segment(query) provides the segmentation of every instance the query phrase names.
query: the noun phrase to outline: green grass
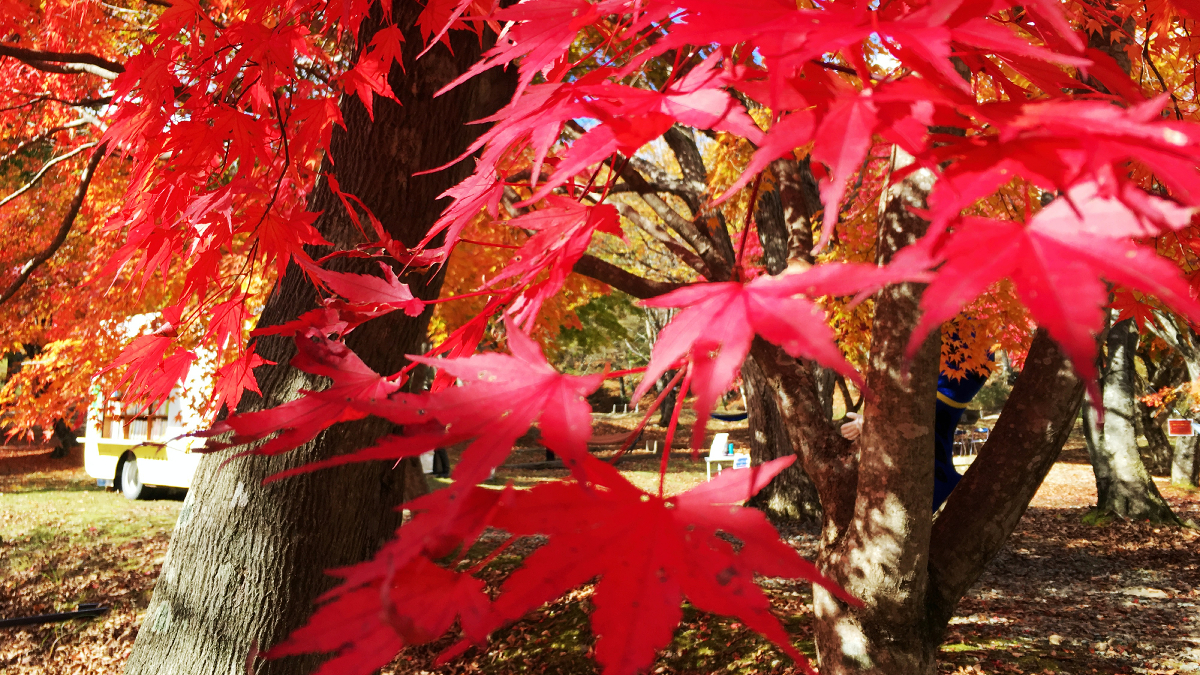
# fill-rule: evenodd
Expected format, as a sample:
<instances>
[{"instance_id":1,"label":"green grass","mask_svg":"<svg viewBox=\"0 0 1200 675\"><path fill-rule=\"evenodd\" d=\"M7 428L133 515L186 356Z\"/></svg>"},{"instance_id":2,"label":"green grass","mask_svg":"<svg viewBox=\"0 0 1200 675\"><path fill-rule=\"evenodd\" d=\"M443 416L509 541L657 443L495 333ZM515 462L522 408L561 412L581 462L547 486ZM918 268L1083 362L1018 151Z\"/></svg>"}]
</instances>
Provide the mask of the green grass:
<instances>
[{"instance_id":1,"label":"green grass","mask_svg":"<svg viewBox=\"0 0 1200 675\"><path fill-rule=\"evenodd\" d=\"M181 505L178 500L162 500L131 502L117 493L89 489L69 491L33 491L0 495L0 537L8 546L6 559L0 566L20 569L32 560L60 551L70 550L97 542L118 546L138 540L152 533L169 532L173 527Z\"/></svg>"},{"instance_id":2,"label":"green grass","mask_svg":"<svg viewBox=\"0 0 1200 675\"><path fill-rule=\"evenodd\" d=\"M0 537L5 555L0 558L0 570L24 570L35 561L68 554L93 545L120 546L169 533L173 527L182 503L179 498L136 501L127 500L119 493L99 488L83 470L81 455L63 459L50 459L44 454L31 454L24 456L3 458L0 467Z\"/></svg>"}]
</instances>

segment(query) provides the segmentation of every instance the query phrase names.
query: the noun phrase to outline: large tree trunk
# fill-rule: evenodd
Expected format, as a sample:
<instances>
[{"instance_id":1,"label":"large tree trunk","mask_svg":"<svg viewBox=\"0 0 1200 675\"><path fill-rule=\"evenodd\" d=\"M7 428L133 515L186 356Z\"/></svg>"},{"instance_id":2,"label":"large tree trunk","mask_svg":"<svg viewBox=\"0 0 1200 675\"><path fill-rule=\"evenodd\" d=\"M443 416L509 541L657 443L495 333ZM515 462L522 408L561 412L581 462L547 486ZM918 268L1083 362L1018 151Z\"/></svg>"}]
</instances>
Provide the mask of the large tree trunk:
<instances>
[{"instance_id":1,"label":"large tree trunk","mask_svg":"<svg viewBox=\"0 0 1200 675\"><path fill-rule=\"evenodd\" d=\"M312 611L314 598L332 586L324 570L366 560L400 523L396 505L424 489L424 479L414 461L393 470L390 463L355 464L262 486L262 479L284 469L360 448L393 429L378 419L337 425L296 451L281 456L240 458L221 468L232 450L204 457L182 510L153 597L126 668L130 675L228 675L232 673L308 673L322 657L310 656L267 661L255 657L301 625ZM432 94L476 62L482 48L476 35L452 37L453 51L441 44L416 61L423 40L414 25L420 4L396 1L392 15L405 32L405 69L393 68L389 81L404 105L376 98L373 124L355 96L341 102L347 130L335 130L327 169L335 166L342 189L362 199L393 237L411 247L421 238L440 212L437 196L472 170L469 162L429 176L413 176L418 171L441 165L465 150L484 128L466 124L493 112L512 94L511 74L496 69L434 100ZM428 315L410 319L398 312L361 326L346 341L367 364L381 372L395 372L424 339ZM263 397L245 395L237 411L259 410L295 398L299 389L320 387L321 382L287 366L295 346L287 339L265 339L258 342L259 354L281 365L257 370ZM313 307L317 292L293 264L265 308L258 325L280 324ZM323 212L316 225L327 239L341 246L357 244L357 229L323 181L310 197L310 210ZM412 272L403 279L418 297L436 297L442 279ZM371 270L371 266L347 260L340 269ZM369 41L375 28L364 23L361 41Z\"/></svg>"},{"instance_id":2,"label":"large tree trunk","mask_svg":"<svg viewBox=\"0 0 1200 675\"><path fill-rule=\"evenodd\" d=\"M1095 475L1098 495L1095 516L1110 513L1125 518L1175 523L1179 522L1159 492L1143 463L1137 446L1134 422L1135 409L1134 390L1134 360L1138 339L1137 327L1131 319L1113 324L1107 335L1107 365L1102 382L1103 423L1090 420L1092 442L1088 446Z\"/></svg>"},{"instance_id":3,"label":"large tree trunk","mask_svg":"<svg viewBox=\"0 0 1200 675\"><path fill-rule=\"evenodd\" d=\"M818 587L814 587L815 639L821 671L828 675L865 672L924 673L934 671L933 655L926 648L923 634L933 496L934 418L939 358L939 338L936 332L925 341L905 373L905 350L920 315L918 305L924 285L906 283L887 287L876 296L871 349L865 377L867 388L873 395L864 406L864 428L859 440L858 481L852 518L834 544L824 546L816 561L820 569L865 604L860 608L852 608ZM900 183L890 194L879 224L878 263L888 263L894 254L923 235L928 223L909 212L908 207L923 208L934 177L928 170L919 170Z\"/></svg>"}]
</instances>

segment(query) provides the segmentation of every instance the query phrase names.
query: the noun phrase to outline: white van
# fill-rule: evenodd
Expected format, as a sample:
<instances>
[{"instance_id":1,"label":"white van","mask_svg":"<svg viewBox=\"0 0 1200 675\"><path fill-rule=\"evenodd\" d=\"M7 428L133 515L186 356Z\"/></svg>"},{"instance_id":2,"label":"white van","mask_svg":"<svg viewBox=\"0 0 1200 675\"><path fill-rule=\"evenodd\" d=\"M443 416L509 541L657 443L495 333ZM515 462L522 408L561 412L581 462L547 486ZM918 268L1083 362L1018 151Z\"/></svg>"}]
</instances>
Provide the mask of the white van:
<instances>
[{"instance_id":1,"label":"white van","mask_svg":"<svg viewBox=\"0 0 1200 675\"><path fill-rule=\"evenodd\" d=\"M117 487L129 500L147 497L150 488L156 486L189 488L201 455L192 450L202 445L203 439L182 436L203 427L200 419L175 390L167 401L150 411L146 406L126 406L116 397L106 399L98 390L88 412L84 442L85 470L100 486Z\"/></svg>"}]
</instances>

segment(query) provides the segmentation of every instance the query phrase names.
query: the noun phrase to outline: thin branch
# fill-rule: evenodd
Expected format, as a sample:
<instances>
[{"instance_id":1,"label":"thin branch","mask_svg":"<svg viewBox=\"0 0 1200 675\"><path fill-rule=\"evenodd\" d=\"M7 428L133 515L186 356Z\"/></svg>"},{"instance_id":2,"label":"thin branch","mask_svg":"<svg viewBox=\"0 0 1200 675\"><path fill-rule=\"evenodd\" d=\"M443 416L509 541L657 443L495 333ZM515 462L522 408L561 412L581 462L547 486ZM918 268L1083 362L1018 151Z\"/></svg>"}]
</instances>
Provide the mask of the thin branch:
<instances>
[{"instance_id":1,"label":"thin branch","mask_svg":"<svg viewBox=\"0 0 1200 675\"><path fill-rule=\"evenodd\" d=\"M11 194L0 201L0 208L8 203L34 187L53 166L69 159L88 149L97 146L96 142L84 144L65 154L54 158L47 162L34 176L29 182Z\"/></svg>"},{"instance_id":2,"label":"thin branch","mask_svg":"<svg viewBox=\"0 0 1200 675\"><path fill-rule=\"evenodd\" d=\"M105 155L108 143L106 142L96 148L83 173L80 184L55 237L46 249L36 255L23 265L17 277L0 296L0 305L2 305L15 295L37 267L49 260L65 241L74 223L82 205L97 167Z\"/></svg>"},{"instance_id":3,"label":"thin branch","mask_svg":"<svg viewBox=\"0 0 1200 675\"><path fill-rule=\"evenodd\" d=\"M668 227L679 235L704 261L715 276L706 275L711 281L728 279L729 263L717 248L716 243L708 234L701 231L693 221L689 220L660 198L641 172L643 168L657 179L661 169L644 160L634 157L627 157L617 152L616 157L622 168L618 174L665 223ZM576 139L581 137L587 132L574 120L566 122L564 130Z\"/></svg>"},{"instance_id":4,"label":"thin branch","mask_svg":"<svg viewBox=\"0 0 1200 675\"><path fill-rule=\"evenodd\" d=\"M857 77L858 75L857 71L853 68L834 63L827 62L817 59L812 59L811 63L826 69L845 74L851 75Z\"/></svg>"},{"instance_id":5,"label":"thin branch","mask_svg":"<svg viewBox=\"0 0 1200 675\"><path fill-rule=\"evenodd\" d=\"M1148 20L1146 30L1146 37L1143 46L1143 57L1145 62L1150 68L1156 77L1163 91L1168 94L1173 104L1175 113L1177 120L1182 121L1183 116L1180 110L1178 100L1173 90L1167 86L1163 77L1153 62L1151 57L1150 48L1151 38L1150 23Z\"/></svg>"},{"instance_id":6,"label":"thin branch","mask_svg":"<svg viewBox=\"0 0 1200 675\"><path fill-rule=\"evenodd\" d=\"M28 64L30 61L39 62L59 63L75 65L90 65L114 74L125 72L125 67L121 64L89 53L79 52L61 52L34 50L0 44L0 56L10 56Z\"/></svg>"},{"instance_id":7,"label":"thin branch","mask_svg":"<svg viewBox=\"0 0 1200 675\"><path fill-rule=\"evenodd\" d=\"M0 112L6 112L36 105L45 102L54 102L63 104L72 107L96 107L109 104L114 100L112 96L84 99L73 101L49 95L42 95L20 104L0 109Z\"/></svg>"},{"instance_id":8,"label":"thin branch","mask_svg":"<svg viewBox=\"0 0 1200 675\"><path fill-rule=\"evenodd\" d=\"M659 228L653 220L647 218L631 206L621 202L612 203L621 215L631 221L635 226L666 247L702 276L707 278L711 273L704 261L685 247L683 243L677 240L668 233Z\"/></svg>"},{"instance_id":9,"label":"thin branch","mask_svg":"<svg viewBox=\"0 0 1200 675\"><path fill-rule=\"evenodd\" d=\"M25 141L18 143L14 148L4 155L0 156L0 163L7 161L28 147L32 145L47 139L54 134L88 124L88 120L80 119L65 125L54 127L43 132Z\"/></svg>"},{"instance_id":10,"label":"thin branch","mask_svg":"<svg viewBox=\"0 0 1200 675\"><path fill-rule=\"evenodd\" d=\"M659 296L679 288L682 284L645 279L590 254L585 254L574 265L572 271L604 283L639 299L646 299Z\"/></svg>"},{"instance_id":11,"label":"thin branch","mask_svg":"<svg viewBox=\"0 0 1200 675\"><path fill-rule=\"evenodd\" d=\"M657 192L661 193L672 194L686 200L690 200L693 195L693 191L683 185L680 181L672 180L669 182L663 182L647 179L647 184ZM609 194L630 193L637 193L638 191L624 181L609 188Z\"/></svg>"}]
</instances>

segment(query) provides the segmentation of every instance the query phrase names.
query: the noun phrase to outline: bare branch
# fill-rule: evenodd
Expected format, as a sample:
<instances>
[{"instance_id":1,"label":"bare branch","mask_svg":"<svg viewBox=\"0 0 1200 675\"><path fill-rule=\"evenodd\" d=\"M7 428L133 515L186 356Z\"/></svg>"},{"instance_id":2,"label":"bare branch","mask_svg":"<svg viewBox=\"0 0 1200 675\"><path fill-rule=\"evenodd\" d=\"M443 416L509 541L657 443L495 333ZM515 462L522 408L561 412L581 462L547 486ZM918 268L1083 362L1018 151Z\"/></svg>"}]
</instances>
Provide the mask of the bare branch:
<instances>
[{"instance_id":1,"label":"bare branch","mask_svg":"<svg viewBox=\"0 0 1200 675\"><path fill-rule=\"evenodd\" d=\"M17 144L14 148L4 155L0 156L0 163L5 162L28 147L44 140L57 133L88 124L89 120L81 119L64 125L51 128L45 131Z\"/></svg>"},{"instance_id":2,"label":"bare branch","mask_svg":"<svg viewBox=\"0 0 1200 675\"><path fill-rule=\"evenodd\" d=\"M18 60L35 69L40 71L60 74L68 74L72 75L84 73L96 75L107 80L112 80L116 78L116 74L99 67L88 64L57 64L49 62L39 61L27 61L19 59Z\"/></svg>"},{"instance_id":3,"label":"bare branch","mask_svg":"<svg viewBox=\"0 0 1200 675\"><path fill-rule=\"evenodd\" d=\"M669 182L647 179L646 183L653 188L655 192L675 195L685 200L689 200L692 196L692 191L681 182L670 178ZM613 186L609 190L609 194L626 193L637 193L638 191L624 181Z\"/></svg>"},{"instance_id":4,"label":"bare branch","mask_svg":"<svg viewBox=\"0 0 1200 675\"><path fill-rule=\"evenodd\" d=\"M654 221L645 217L630 205L618 202L612 204L617 208L619 213L652 238L665 246L673 253L678 256L690 267L702 276L707 278L711 273L704 261L689 250L680 242L657 226Z\"/></svg>"},{"instance_id":5,"label":"bare branch","mask_svg":"<svg viewBox=\"0 0 1200 675\"><path fill-rule=\"evenodd\" d=\"M690 189L690 196L684 196L689 208L695 214L700 212L702 205L701 199L707 188L707 171L693 133L689 129L675 123L663 136L664 140L671 149L680 167L687 185Z\"/></svg>"},{"instance_id":6,"label":"bare branch","mask_svg":"<svg viewBox=\"0 0 1200 675\"><path fill-rule=\"evenodd\" d=\"M104 71L113 76L125 71L125 67L121 64L89 53L77 52L62 52L34 50L0 44L0 56L9 56L26 63L34 62L68 64L72 66L81 66L88 65Z\"/></svg>"},{"instance_id":7,"label":"bare branch","mask_svg":"<svg viewBox=\"0 0 1200 675\"><path fill-rule=\"evenodd\" d=\"M686 200L695 221L702 212L704 196L707 190L707 170L693 131L689 128L676 124L666 131L663 137L675 156L687 183L695 191L693 197ZM728 262L733 263L736 257L734 253L732 241L723 212L714 209L712 216L718 221L710 234L718 249Z\"/></svg>"},{"instance_id":8,"label":"bare branch","mask_svg":"<svg viewBox=\"0 0 1200 675\"><path fill-rule=\"evenodd\" d=\"M80 184L71 202L55 237L45 249L26 262L21 268L17 277L0 296L0 306L12 298L28 279L36 268L50 259L66 240L85 198L97 167L105 155L108 143L106 142L96 148L83 173Z\"/></svg>"},{"instance_id":9,"label":"bare branch","mask_svg":"<svg viewBox=\"0 0 1200 675\"><path fill-rule=\"evenodd\" d=\"M574 264L573 271L580 274L605 283L638 299L646 299L662 295L681 287L682 284L649 280L629 272L617 266L589 254L585 254Z\"/></svg>"},{"instance_id":10,"label":"bare branch","mask_svg":"<svg viewBox=\"0 0 1200 675\"><path fill-rule=\"evenodd\" d=\"M671 206L661 199L641 171L645 169L657 182L666 177L665 172L651 163L635 157L627 157L617 152L615 163L623 167L618 174L667 225L671 229L681 236L688 245L692 247L713 273L708 279L716 281L730 279L731 260L727 260L718 250L713 238L698 228L696 224L683 216ZM566 133L576 139L583 136L587 131L574 121L568 121L564 127Z\"/></svg>"},{"instance_id":11,"label":"bare branch","mask_svg":"<svg viewBox=\"0 0 1200 675\"><path fill-rule=\"evenodd\" d=\"M48 171L54 166L75 156L88 149L97 146L96 142L84 144L65 154L54 158L48 161L33 177L30 181L20 188L0 201L0 208L26 192L36 186Z\"/></svg>"}]
</instances>

